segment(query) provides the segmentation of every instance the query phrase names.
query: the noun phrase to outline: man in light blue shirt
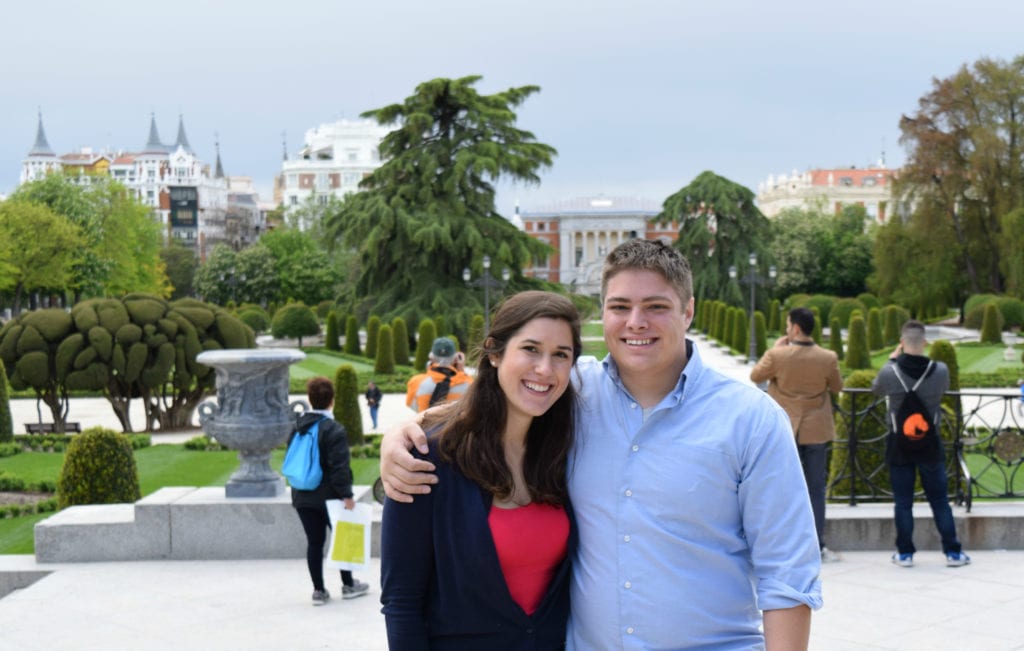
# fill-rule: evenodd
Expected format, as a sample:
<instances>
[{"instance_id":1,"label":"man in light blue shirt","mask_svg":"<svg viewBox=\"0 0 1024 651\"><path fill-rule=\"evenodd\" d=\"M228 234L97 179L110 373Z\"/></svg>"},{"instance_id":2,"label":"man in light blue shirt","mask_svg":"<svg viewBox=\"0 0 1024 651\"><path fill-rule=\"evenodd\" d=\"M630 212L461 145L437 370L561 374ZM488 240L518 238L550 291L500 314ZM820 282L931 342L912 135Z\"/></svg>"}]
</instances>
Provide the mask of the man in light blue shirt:
<instances>
[{"instance_id":1,"label":"man in light blue shirt","mask_svg":"<svg viewBox=\"0 0 1024 651\"><path fill-rule=\"evenodd\" d=\"M575 563L568 649L807 649L811 608L820 607L819 557L808 496L787 416L768 396L703 366L695 347L684 338L694 314L691 273L683 255L657 241L631 240L614 249L606 260L602 284L604 333L609 355L604 362L582 361L578 367L581 402L576 445L569 469L570 492L581 536ZM388 440L382 452L382 475L391 498L409 502L409 494L428 492L433 479L417 474L432 468L405 452L406 439L426 441L408 427Z\"/></svg>"}]
</instances>

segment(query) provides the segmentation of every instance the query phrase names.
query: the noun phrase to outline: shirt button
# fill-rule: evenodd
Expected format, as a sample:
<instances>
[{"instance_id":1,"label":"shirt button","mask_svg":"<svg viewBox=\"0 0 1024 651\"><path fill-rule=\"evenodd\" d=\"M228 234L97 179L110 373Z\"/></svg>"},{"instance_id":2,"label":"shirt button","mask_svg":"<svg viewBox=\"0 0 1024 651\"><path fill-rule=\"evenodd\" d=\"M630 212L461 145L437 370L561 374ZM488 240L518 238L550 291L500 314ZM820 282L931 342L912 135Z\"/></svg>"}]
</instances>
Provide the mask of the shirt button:
<instances>
[{"instance_id":1,"label":"shirt button","mask_svg":"<svg viewBox=\"0 0 1024 651\"><path fill-rule=\"evenodd\" d=\"M631 538L630 535L625 535L623 539L624 539L625 542L630 542Z\"/></svg>"},{"instance_id":2,"label":"shirt button","mask_svg":"<svg viewBox=\"0 0 1024 651\"><path fill-rule=\"evenodd\" d=\"M627 627L626 632L631 635L632 634L634 633L634 628L632 627Z\"/></svg>"},{"instance_id":3,"label":"shirt button","mask_svg":"<svg viewBox=\"0 0 1024 651\"><path fill-rule=\"evenodd\" d=\"M627 489L625 492L625 496L630 497L633 495L632 491Z\"/></svg>"},{"instance_id":4,"label":"shirt button","mask_svg":"<svg viewBox=\"0 0 1024 651\"><path fill-rule=\"evenodd\" d=\"M639 446L637 445L633 445L631 450L635 452L639 450Z\"/></svg>"},{"instance_id":5,"label":"shirt button","mask_svg":"<svg viewBox=\"0 0 1024 651\"><path fill-rule=\"evenodd\" d=\"M630 589L631 587L631 582L627 581L623 584L626 589Z\"/></svg>"},{"instance_id":6,"label":"shirt button","mask_svg":"<svg viewBox=\"0 0 1024 651\"><path fill-rule=\"evenodd\" d=\"M637 404L635 403L631 403L630 406L631 409L635 409L637 408Z\"/></svg>"}]
</instances>

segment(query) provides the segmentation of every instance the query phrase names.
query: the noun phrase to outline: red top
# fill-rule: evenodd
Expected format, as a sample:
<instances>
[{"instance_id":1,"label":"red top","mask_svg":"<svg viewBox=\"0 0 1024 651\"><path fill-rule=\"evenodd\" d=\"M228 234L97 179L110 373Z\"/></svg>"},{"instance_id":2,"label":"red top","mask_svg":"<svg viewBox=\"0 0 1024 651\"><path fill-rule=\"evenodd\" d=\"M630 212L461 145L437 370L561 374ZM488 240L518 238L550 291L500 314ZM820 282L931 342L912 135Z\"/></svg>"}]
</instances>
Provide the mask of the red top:
<instances>
[{"instance_id":1,"label":"red top","mask_svg":"<svg viewBox=\"0 0 1024 651\"><path fill-rule=\"evenodd\" d=\"M532 503L519 508L505 509L492 506L488 518L489 524L506 584L513 599L527 615L532 615L539 606L559 564L566 557L569 532L569 521L563 507L537 503Z\"/></svg>"}]
</instances>

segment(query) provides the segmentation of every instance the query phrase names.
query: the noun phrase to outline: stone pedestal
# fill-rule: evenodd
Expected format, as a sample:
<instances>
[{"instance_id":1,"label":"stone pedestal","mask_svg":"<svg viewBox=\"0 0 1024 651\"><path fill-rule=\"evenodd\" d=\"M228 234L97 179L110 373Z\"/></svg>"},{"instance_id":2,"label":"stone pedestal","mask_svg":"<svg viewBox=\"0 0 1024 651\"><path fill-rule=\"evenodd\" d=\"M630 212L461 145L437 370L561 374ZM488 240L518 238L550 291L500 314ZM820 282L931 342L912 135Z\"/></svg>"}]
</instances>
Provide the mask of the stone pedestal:
<instances>
[{"instance_id":1,"label":"stone pedestal","mask_svg":"<svg viewBox=\"0 0 1024 651\"><path fill-rule=\"evenodd\" d=\"M236 349L204 352L197 356L197 361L216 370L217 401L201 403L198 408L200 424L204 432L226 447L237 450L240 464L225 486L225 496L239 498L274 497L284 493L285 481L269 465L271 451L285 441L294 427L296 412L309 409L303 401L288 404L288 366L306 357L301 351L289 349Z\"/></svg>"}]
</instances>

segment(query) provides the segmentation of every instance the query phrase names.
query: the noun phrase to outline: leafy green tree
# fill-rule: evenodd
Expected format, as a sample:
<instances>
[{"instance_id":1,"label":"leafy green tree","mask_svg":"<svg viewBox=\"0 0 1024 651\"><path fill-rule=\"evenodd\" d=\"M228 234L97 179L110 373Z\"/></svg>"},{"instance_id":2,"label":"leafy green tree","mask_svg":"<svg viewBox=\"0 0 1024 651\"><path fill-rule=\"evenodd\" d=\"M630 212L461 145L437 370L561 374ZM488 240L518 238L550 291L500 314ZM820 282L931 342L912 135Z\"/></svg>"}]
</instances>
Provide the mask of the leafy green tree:
<instances>
[{"instance_id":1,"label":"leafy green tree","mask_svg":"<svg viewBox=\"0 0 1024 651\"><path fill-rule=\"evenodd\" d=\"M4 364L0 360L0 443L8 443L13 441L14 431L13 423L9 401L8 381L6 373L4 369Z\"/></svg>"},{"instance_id":2,"label":"leafy green tree","mask_svg":"<svg viewBox=\"0 0 1024 651\"><path fill-rule=\"evenodd\" d=\"M851 370L871 368L871 360L867 345L867 337L864 319L858 312L851 318L848 329L848 341L846 357L844 361L846 368Z\"/></svg>"},{"instance_id":3,"label":"leafy green tree","mask_svg":"<svg viewBox=\"0 0 1024 651\"><path fill-rule=\"evenodd\" d=\"M340 280L325 249L314 239L311 233L292 228L283 228L269 231L260 238L260 244L267 248L273 256L275 273L280 291L284 295L309 305L315 305L324 300L334 298L337 286Z\"/></svg>"},{"instance_id":4,"label":"leafy green tree","mask_svg":"<svg viewBox=\"0 0 1024 651\"><path fill-rule=\"evenodd\" d=\"M171 241L161 248L159 254L167 274L171 289L170 298L175 299L187 297L191 295L195 275L198 265L194 251L185 246L175 239L171 239Z\"/></svg>"},{"instance_id":5,"label":"leafy green tree","mask_svg":"<svg viewBox=\"0 0 1024 651\"><path fill-rule=\"evenodd\" d=\"M935 213L922 210L906 225L899 219L894 219L876 230L874 245L874 272L869 279L869 284L885 301L909 307L920 316L933 305L944 307L955 303L964 286L959 248L949 224L936 217Z\"/></svg>"},{"instance_id":6,"label":"leafy green tree","mask_svg":"<svg viewBox=\"0 0 1024 651\"><path fill-rule=\"evenodd\" d=\"M829 348L836 353L841 362L845 357L843 345L841 326L841 322L838 317L833 316L830 320Z\"/></svg>"},{"instance_id":7,"label":"leafy green tree","mask_svg":"<svg viewBox=\"0 0 1024 651\"><path fill-rule=\"evenodd\" d=\"M365 348L365 355L370 359L376 359L378 344L378 337L381 324L381 318L373 314L369 319L367 325L367 336Z\"/></svg>"},{"instance_id":8,"label":"leafy green tree","mask_svg":"<svg viewBox=\"0 0 1024 651\"><path fill-rule=\"evenodd\" d=\"M769 263L762 244L767 240L769 222L755 205L753 192L745 187L706 170L664 201L661 213L652 220L662 222L679 220L680 232L675 246L686 255L692 268L695 297L701 298L718 298L734 305L740 304L744 299L739 284L728 277L729 266L735 266L741 276L749 270L748 254L757 252L759 268L768 269Z\"/></svg>"},{"instance_id":9,"label":"leafy green tree","mask_svg":"<svg viewBox=\"0 0 1024 651\"><path fill-rule=\"evenodd\" d=\"M393 374L395 365L394 358L394 346L392 334L392 329L390 325L382 325L378 331L377 348L374 371L379 375L386 375Z\"/></svg>"},{"instance_id":10,"label":"leafy green tree","mask_svg":"<svg viewBox=\"0 0 1024 651\"><path fill-rule=\"evenodd\" d=\"M433 342L437 337L437 332L434 321L430 319L424 319L419 323L414 363L414 369L418 372L422 372L426 367Z\"/></svg>"},{"instance_id":11,"label":"leafy green tree","mask_svg":"<svg viewBox=\"0 0 1024 651\"><path fill-rule=\"evenodd\" d=\"M981 343L991 343L995 344L1002 343L1002 336L1000 324L1001 317L996 303L990 303L985 305L984 318L980 334L980 339Z\"/></svg>"},{"instance_id":12,"label":"leafy green tree","mask_svg":"<svg viewBox=\"0 0 1024 651\"><path fill-rule=\"evenodd\" d=\"M325 349L335 351L340 350L338 330L338 317L333 311L328 313L325 328Z\"/></svg>"},{"instance_id":13,"label":"leafy green tree","mask_svg":"<svg viewBox=\"0 0 1024 651\"><path fill-rule=\"evenodd\" d=\"M351 315L346 318L346 328L344 352L348 354L357 355L361 354L360 347L360 338L357 318Z\"/></svg>"},{"instance_id":14,"label":"leafy green tree","mask_svg":"<svg viewBox=\"0 0 1024 651\"><path fill-rule=\"evenodd\" d=\"M868 311L867 330L867 337L869 350L874 351L881 350L884 346L881 317L881 312L878 308L874 307Z\"/></svg>"},{"instance_id":15,"label":"leafy green tree","mask_svg":"<svg viewBox=\"0 0 1024 651\"><path fill-rule=\"evenodd\" d=\"M408 365L410 355L408 329L405 320L400 317L396 317L392 322L393 349L394 353L394 363L404 365Z\"/></svg>"},{"instance_id":16,"label":"leafy green tree","mask_svg":"<svg viewBox=\"0 0 1024 651\"><path fill-rule=\"evenodd\" d=\"M291 303L277 310L272 320L271 333L275 339L288 338L298 338L298 347L302 348L302 337L319 335L319 324L313 311L307 306L301 303Z\"/></svg>"},{"instance_id":17,"label":"leafy green tree","mask_svg":"<svg viewBox=\"0 0 1024 651\"><path fill-rule=\"evenodd\" d=\"M474 87L481 77L470 76L457 79L436 79L420 84L405 101L366 112L362 115L396 127L379 144L384 164L362 181L363 192L348 195L338 210L325 218L326 227L337 244L358 251L359 273L349 293L341 297L360 313L374 313L389 319L397 315L415 323L431 314L446 313L463 331L472 314L481 311L476 293L466 286L461 275L464 267L479 275L483 256L489 255L496 268L512 268L517 286L532 284L516 271L550 252L548 246L520 231L495 211L495 181L540 182L539 170L550 166L556 150L536 140L533 134L517 127L515 108L540 89L533 85L482 96Z\"/></svg>"},{"instance_id":18,"label":"leafy green tree","mask_svg":"<svg viewBox=\"0 0 1024 651\"><path fill-rule=\"evenodd\" d=\"M0 333L0 360L5 366L11 387L16 390L33 389L38 401L42 401L50 410L55 431L64 432L68 408L69 391L65 381L76 358L67 351L64 341L73 331L74 326L71 315L59 307L26 312L6 323Z\"/></svg>"},{"instance_id":19,"label":"leafy green tree","mask_svg":"<svg viewBox=\"0 0 1024 651\"><path fill-rule=\"evenodd\" d=\"M917 112L900 120L901 142L908 150L906 163L901 170L895 190L899 198L913 200L917 206L911 222L929 221L947 228L932 228L933 242L948 247L956 262L948 273L963 275L966 282L961 291L1002 291L1004 287L1002 252L1009 247L1020 250L1024 242L1007 242L1002 228L1004 215L1024 205L1024 159L1021 155L1021 143L1024 138L1024 112L1020 108L1020 99L1024 91L1024 55L1007 62L982 57L969 68L966 64L950 77L933 79L931 91L919 99ZM908 251L903 256L926 256L924 251ZM902 304L918 309L916 302L897 300Z\"/></svg>"},{"instance_id":20,"label":"leafy green tree","mask_svg":"<svg viewBox=\"0 0 1024 651\"><path fill-rule=\"evenodd\" d=\"M80 228L43 205L35 204L13 198L0 203L0 290L11 290L13 294L13 313L18 314L21 310L22 300L26 292L49 290L60 293L71 287L83 240Z\"/></svg>"},{"instance_id":21,"label":"leafy green tree","mask_svg":"<svg viewBox=\"0 0 1024 651\"><path fill-rule=\"evenodd\" d=\"M353 366L349 364L343 364L336 370L334 383L335 387L335 398L333 413L335 420L345 427L349 446L363 445L364 440L364 431L358 399L360 394L357 375Z\"/></svg>"}]
</instances>

